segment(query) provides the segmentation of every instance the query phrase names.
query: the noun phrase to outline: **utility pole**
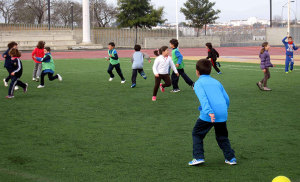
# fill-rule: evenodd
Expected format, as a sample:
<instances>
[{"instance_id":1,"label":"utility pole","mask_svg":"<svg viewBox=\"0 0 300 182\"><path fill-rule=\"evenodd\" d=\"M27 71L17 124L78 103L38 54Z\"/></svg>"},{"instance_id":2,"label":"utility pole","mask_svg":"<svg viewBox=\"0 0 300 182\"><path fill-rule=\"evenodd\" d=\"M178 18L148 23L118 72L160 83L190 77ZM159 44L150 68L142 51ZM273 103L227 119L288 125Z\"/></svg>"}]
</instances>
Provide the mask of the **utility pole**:
<instances>
[{"instance_id":1,"label":"utility pole","mask_svg":"<svg viewBox=\"0 0 300 182\"><path fill-rule=\"evenodd\" d=\"M290 0L288 0L288 27L287 34L290 35Z\"/></svg>"},{"instance_id":2,"label":"utility pole","mask_svg":"<svg viewBox=\"0 0 300 182\"><path fill-rule=\"evenodd\" d=\"M272 27L272 0L270 0L270 27Z\"/></svg>"},{"instance_id":3,"label":"utility pole","mask_svg":"<svg viewBox=\"0 0 300 182\"><path fill-rule=\"evenodd\" d=\"M73 20L74 22L73 17L73 10L74 4L75 3L71 2L71 23L72 31L74 29L73 24Z\"/></svg>"},{"instance_id":4,"label":"utility pole","mask_svg":"<svg viewBox=\"0 0 300 182\"><path fill-rule=\"evenodd\" d=\"M51 26L50 17L50 0L48 0L48 29L49 31Z\"/></svg>"}]
</instances>

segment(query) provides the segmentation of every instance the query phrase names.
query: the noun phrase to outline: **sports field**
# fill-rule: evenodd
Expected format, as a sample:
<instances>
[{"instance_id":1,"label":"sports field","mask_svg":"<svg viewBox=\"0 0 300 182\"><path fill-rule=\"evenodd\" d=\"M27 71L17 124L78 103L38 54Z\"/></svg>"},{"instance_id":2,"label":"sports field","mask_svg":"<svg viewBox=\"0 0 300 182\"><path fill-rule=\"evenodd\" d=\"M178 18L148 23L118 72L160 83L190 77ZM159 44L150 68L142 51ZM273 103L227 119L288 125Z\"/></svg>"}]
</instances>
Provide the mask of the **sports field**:
<instances>
[{"instance_id":1,"label":"sports field","mask_svg":"<svg viewBox=\"0 0 300 182\"><path fill-rule=\"evenodd\" d=\"M212 70L212 76L222 82L230 97L231 101L228 124L229 136L239 164L231 167L224 163L224 157L215 140L214 131L210 131L205 140L206 164L196 167L190 167L186 164L192 159L192 141L191 132L199 114L198 110L199 102L192 89L185 84L181 78L179 84L182 91L178 93L170 93L170 88L164 93L159 92L156 103L151 101L154 82L154 78L151 67L152 63L145 62L145 71L148 76L147 81L138 76L136 88L130 89L131 64L128 58L121 58L121 67L127 82L121 85L118 75L112 82L108 82L109 76L106 71L108 64L104 59L73 59L55 60L57 73L62 74L63 82L45 80L45 89L37 89L38 83L31 81L33 61L23 61L24 73L21 80L29 83L28 93L17 91L13 100L6 100L7 90L2 84L0 90L1 99L0 122L0 181L40 181L44 182L53 181L192 181L215 182L270 182L275 176L282 175L287 176L294 182L300 181L300 137L299 133L300 129L299 109L300 105L300 73L298 65L293 73L285 74L284 69L281 65L271 69L271 78L268 86L274 90L269 92L263 92L258 89L256 84L263 76L258 64L222 62L221 70L224 74L218 75ZM186 60L186 72L193 80L197 79L195 73L195 61ZM1 66L0 78L6 77L6 71Z\"/></svg>"}]
</instances>

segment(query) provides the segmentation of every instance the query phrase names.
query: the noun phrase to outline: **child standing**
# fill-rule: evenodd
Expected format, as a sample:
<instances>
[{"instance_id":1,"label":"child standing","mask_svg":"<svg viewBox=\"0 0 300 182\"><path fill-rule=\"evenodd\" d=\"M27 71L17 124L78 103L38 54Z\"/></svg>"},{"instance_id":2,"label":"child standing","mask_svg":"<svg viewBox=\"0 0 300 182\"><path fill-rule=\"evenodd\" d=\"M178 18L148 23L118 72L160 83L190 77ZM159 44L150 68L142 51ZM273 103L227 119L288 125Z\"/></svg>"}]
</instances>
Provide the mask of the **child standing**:
<instances>
[{"instance_id":1,"label":"child standing","mask_svg":"<svg viewBox=\"0 0 300 182\"><path fill-rule=\"evenodd\" d=\"M169 67L172 67L173 70L178 77L179 75L179 74L172 60L168 55L168 47L166 46L162 46L158 51L154 51L154 54L159 57L157 57L154 62L153 68L153 72L155 76L155 85L154 87L152 101L156 101L157 92L159 87L163 93L165 91L165 87L167 87L171 86L171 82L169 74ZM160 83L162 79L165 83L164 84Z\"/></svg>"},{"instance_id":2,"label":"child standing","mask_svg":"<svg viewBox=\"0 0 300 182\"><path fill-rule=\"evenodd\" d=\"M148 55L144 53L140 52L141 48L141 46L136 44L134 48L136 52L133 55L131 59L132 65L132 83L131 88L137 87L136 86L136 82L137 72L145 79L147 79L146 75L143 69L143 67L144 59L148 59L148 62L151 63L151 59L150 59L149 55Z\"/></svg>"},{"instance_id":3,"label":"child standing","mask_svg":"<svg viewBox=\"0 0 300 182\"><path fill-rule=\"evenodd\" d=\"M177 39L174 39L170 40L170 46L173 50L172 51L172 57L173 63L174 63L176 67L178 72L189 86L193 87L194 83L186 74L184 71L184 66L183 57L178 48L179 43ZM180 90L178 84L179 80L179 76L176 75L174 71L173 71L171 76L173 88L174 89L170 92L180 92Z\"/></svg>"},{"instance_id":4,"label":"child standing","mask_svg":"<svg viewBox=\"0 0 300 182\"><path fill-rule=\"evenodd\" d=\"M270 46L267 41L262 44L262 48L260 52L259 56L261 60L261 62L260 66L264 73L264 78L260 81L257 84L260 90L269 91L271 91L271 89L267 87L267 80L271 78L270 77L269 67L273 67L273 66L270 60L270 55L268 51L270 48Z\"/></svg>"},{"instance_id":5,"label":"child standing","mask_svg":"<svg viewBox=\"0 0 300 182\"><path fill-rule=\"evenodd\" d=\"M43 58L45 53L44 54L44 50L45 42L43 41L39 41L35 49L33 50L32 55L32 59L34 60L35 64L33 72L33 76L32 80L38 82L39 80L39 78L41 74L42 67L42 63L34 58L36 57Z\"/></svg>"},{"instance_id":6,"label":"child standing","mask_svg":"<svg viewBox=\"0 0 300 182\"><path fill-rule=\"evenodd\" d=\"M288 75L288 73L293 71L294 60L293 57L293 52L299 48L297 47L296 47L293 41L293 38L290 36L286 36L288 37L285 37L282 41L285 47L286 51L285 69L285 71ZM286 39L288 39L288 42L286 42ZM290 68L289 70L289 66L290 64Z\"/></svg>"},{"instance_id":7,"label":"child standing","mask_svg":"<svg viewBox=\"0 0 300 182\"><path fill-rule=\"evenodd\" d=\"M201 105L199 108L200 112L200 116L197 121L195 125L192 133L193 139L193 160L189 162L189 165L192 166L200 164L205 162L204 157L203 140L212 127L214 127L217 141L219 146L222 150L225 158L225 163L232 165L236 164L235 152L231 147L230 142L228 138L228 132L226 124L227 119L228 115L229 99L228 95L220 82L216 80L210 76L211 70L211 61L206 59L202 59L197 62L196 67L196 74L199 78L195 83L194 90L199 100Z\"/></svg>"},{"instance_id":8,"label":"child standing","mask_svg":"<svg viewBox=\"0 0 300 182\"><path fill-rule=\"evenodd\" d=\"M114 42L110 42L108 45L108 52L109 58L108 56L107 61L111 61L110 62L107 73L108 72L110 76L109 82L110 80L111 82L114 78L114 74L112 72L114 68L115 68L117 72L121 79L121 81L122 85L126 81L122 73L120 66L120 60L119 60L117 52L115 48L115 44Z\"/></svg>"},{"instance_id":9,"label":"child standing","mask_svg":"<svg viewBox=\"0 0 300 182\"><path fill-rule=\"evenodd\" d=\"M211 43L206 43L206 47L208 50L208 55L206 59L211 60L212 64L212 65L218 74L222 74L223 73L219 70L218 65L219 67L221 66L219 62L216 62L218 57L219 57L219 53L213 48Z\"/></svg>"},{"instance_id":10,"label":"child standing","mask_svg":"<svg viewBox=\"0 0 300 182\"><path fill-rule=\"evenodd\" d=\"M21 53L16 48L12 48L9 52L9 54L11 57L11 74L10 72L11 77L11 81L8 92L8 96L5 97L9 99L14 98L14 87L17 85L23 88L24 92L25 93L26 93L28 88L28 84L27 83L23 83L20 79L22 75L23 69L21 59L20 61Z\"/></svg>"},{"instance_id":11,"label":"child standing","mask_svg":"<svg viewBox=\"0 0 300 182\"><path fill-rule=\"evenodd\" d=\"M9 51L13 48L17 49L18 44L17 43L13 41L14 42L10 42L7 46L8 46L8 48L2 55L2 56L5 60L4 67L7 69L8 75L7 77L3 79L4 85L6 87L8 87L8 83L11 78L12 67L11 60L11 56L9 55ZM18 86L15 86L15 90L19 89L18 88Z\"/></svg>"},{"instance_id":12,"label":"child standing","mask_svg":"<svg viewBox=\"0 0 300 182\"><path fill-rule=\"evenodd\" d=\"M51 53L51 49L50 47L46 47L45 46L44 51L45 54L43 58L35 57L34 58L39 61L42 62L42 67L41 80L40 85L36 88L44 88L44 78L47 74L49 79L51 81L52 81L56 79L59 79L57 80L62 81L62 77L58 74L57 73L54 77L53 75L55 70L55 67L53 59Z\"/></svg>"}]
</instances>

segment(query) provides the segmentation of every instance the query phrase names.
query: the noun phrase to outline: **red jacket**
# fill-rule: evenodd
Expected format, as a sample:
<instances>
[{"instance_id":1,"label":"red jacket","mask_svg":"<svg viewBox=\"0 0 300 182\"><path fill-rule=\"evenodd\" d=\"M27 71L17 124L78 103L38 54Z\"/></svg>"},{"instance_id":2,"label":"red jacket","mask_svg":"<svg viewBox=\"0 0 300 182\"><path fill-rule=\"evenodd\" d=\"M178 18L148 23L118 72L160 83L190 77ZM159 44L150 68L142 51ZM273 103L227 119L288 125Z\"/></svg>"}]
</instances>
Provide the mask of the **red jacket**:
<instances>
[{"instance_id":1,"label":"red jacket","mask_svg":"<svg viewBox=\"0 0 300 182\"><path fill-rule=\"evenodd\" d=\"M37 57L43 58L44 56L44 49L35 48L32 53L32 58L35 62L36 63L41 63L41 62L36 60L34 57L34 56Z\"/></svg>"}]
</instances>

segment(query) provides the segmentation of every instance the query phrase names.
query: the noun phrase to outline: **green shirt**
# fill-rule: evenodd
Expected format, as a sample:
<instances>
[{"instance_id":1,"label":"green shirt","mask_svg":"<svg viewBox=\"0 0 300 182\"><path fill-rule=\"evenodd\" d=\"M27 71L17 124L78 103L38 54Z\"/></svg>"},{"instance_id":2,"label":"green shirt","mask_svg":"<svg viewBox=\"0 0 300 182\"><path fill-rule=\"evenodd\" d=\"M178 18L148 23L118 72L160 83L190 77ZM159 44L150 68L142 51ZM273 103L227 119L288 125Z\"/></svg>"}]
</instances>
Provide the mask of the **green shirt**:
<instances>
[{"instance_id":1,"label":"green shirt","mask_svg":"<svg viewBox=\"0 0 300 182\"><path fill-rule=\"evenodd\" d=\"M177 69L183 69L184 67L183 57L179 51L178 48L176 48L172 50L172 58L174 64L176 64L174 65L179 64L179 68L178 66Z\"/></svg>"},{"instance_id":2,"label":"green shirt","mask_svg":"<svg viewBox=\"0 0 300 182\"><path fill-rule=\"evenodd\" d=\"M51 54L45 54L44 58L43 56L42 65L42 71L47 70L52 70L54 73L55 69L54 61ZM49 58L50 56L50 60Z\"/></svg>"},{"instance_id":3,"label":"green shirt","mask_svg":"<svg viewBox=\"0 0 300 182\"><path fill-rule=\"evenodd\" d=\"M112 58L113 56L114 58L117 53L115 49L111 50L108 50L108 54L110 59L110 63L113 65L115 65L120 63L120 61L118 58L117 60L113 59ZM111 55L112 57L110 57Z\"/></svg>"}]
</instances>

